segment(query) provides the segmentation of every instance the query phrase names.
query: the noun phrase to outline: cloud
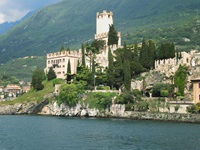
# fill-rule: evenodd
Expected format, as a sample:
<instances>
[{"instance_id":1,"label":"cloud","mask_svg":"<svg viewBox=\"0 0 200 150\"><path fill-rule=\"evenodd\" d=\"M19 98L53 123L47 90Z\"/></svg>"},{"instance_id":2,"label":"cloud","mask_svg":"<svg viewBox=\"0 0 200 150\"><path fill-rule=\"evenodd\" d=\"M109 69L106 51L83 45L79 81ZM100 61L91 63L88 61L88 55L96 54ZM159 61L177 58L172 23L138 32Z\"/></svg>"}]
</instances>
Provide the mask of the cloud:
<instances>
[{"instance_id":1,"label":"cloud","mask_svg":"<svg viewBox=\"0 0 200 150\"><path fill-rule=\"evenodd\" d=\"M6 21L8 22L15 21L20 19L24 16L29 12L33 10L35 10L46 5L56 2L61 1L59 0L0 0L0 23L2 23Z\"/></svg>"}]
</instances>

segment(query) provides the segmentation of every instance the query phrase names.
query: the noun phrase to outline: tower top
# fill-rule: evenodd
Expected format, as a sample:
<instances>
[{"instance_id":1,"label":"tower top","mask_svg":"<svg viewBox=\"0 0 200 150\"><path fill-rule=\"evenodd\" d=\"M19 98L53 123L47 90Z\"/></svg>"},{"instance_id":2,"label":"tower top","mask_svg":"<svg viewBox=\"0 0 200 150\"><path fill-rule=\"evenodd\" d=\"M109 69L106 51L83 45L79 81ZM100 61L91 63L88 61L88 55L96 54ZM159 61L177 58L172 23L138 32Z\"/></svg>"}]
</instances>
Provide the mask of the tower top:
<instances>
[{"instance_id":1,"label":"tower top","mask_svg":"<svg viewBox=\"0 0 200 150\"><path fill-rule=\"evenodd\" d=\"M102 13L97 12L96 17L98 18L106 16L109 17L113 17L113 12L109 11L111 12L108 12L105 10L104 9Z\"/></svg>"}]
</instances>

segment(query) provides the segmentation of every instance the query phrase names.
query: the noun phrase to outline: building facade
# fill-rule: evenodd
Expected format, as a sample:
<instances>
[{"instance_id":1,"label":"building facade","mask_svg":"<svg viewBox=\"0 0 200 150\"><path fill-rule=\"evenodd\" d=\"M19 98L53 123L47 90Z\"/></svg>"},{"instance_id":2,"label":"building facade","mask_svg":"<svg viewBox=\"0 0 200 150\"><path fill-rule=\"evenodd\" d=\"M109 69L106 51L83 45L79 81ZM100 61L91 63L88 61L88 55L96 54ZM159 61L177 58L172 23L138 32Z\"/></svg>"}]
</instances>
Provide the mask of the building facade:
<instances>
[{"instance_id":1,"label":"building facade","mask_svg":"<svg viewBox=\"0 0 200 150\"><path fill-rule=\"evenodd\" d=\"M193 96L194 104L199 103L200 101L200 78L195 78L191 80L193 84Z\"/></svg>"},{"instance_id":2,"label":"building facade","mask_svg":"<svg viewBox=\"0 0 200 150\"><path fill-rule=\"evenodd\" d=\"M46 65L45 72L47 73L49 71L50 67L53 67L53 69L55 72L57 76L57 78L65 79L66 77L68 63L70 60L71 74L76 74L76 70L77 68L78 62L81 62L81 57L82 57L80 49L79 51L75 51L75 50L73 51L64 51L52 53L47 54L46 59Z\"/></svg>"}]
</instances>

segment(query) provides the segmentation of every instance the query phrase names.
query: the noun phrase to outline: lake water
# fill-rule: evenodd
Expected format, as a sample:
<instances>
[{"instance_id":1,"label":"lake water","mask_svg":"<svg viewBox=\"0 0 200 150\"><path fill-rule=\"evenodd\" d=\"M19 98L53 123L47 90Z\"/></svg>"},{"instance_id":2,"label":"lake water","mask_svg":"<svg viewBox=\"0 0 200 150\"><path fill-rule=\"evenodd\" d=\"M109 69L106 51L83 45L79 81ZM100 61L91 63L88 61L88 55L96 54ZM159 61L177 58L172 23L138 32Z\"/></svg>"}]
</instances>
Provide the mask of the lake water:
<instances>
[{"instance_id":1,"label":"lake water","mask_svg":"<svg viewBox=\"0 0 200 150\"><path fill-rule=\"evenodd\" d=\"M128 149L133 150L196 150L200 150L200 124L166 122L120 119L116 119L74 118L61 117L41 116L0 116L0 150L69 150L73 149L84 150L99 150L103 149L124 150Z\"/></svg>"}]
</instances>

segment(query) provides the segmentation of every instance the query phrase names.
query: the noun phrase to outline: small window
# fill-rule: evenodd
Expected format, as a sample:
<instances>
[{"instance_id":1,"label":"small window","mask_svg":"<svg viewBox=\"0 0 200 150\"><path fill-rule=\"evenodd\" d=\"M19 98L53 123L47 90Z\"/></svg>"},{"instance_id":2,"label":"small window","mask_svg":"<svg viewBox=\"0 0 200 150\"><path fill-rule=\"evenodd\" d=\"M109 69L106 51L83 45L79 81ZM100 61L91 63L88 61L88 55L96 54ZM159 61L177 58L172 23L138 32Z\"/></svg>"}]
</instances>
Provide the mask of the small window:
<instances>
[{"instance_id":1,"label":"small window","mask_svg":"<svg viewBox=\"0 0 200 150\"><path fill-rule=\"evenodd\" d=\"M200 94L199 96L199 102L200 100Z\"/></svg>"},{"instance_id":2,"label":"small window","mask_svg":"<svg viewBox=\"0 0 200 150\"><path fill-rule=\"evenodd\" d=\"M198 83L199 87L200 89L200 83Z\"/></svg>"}]
</instances>

